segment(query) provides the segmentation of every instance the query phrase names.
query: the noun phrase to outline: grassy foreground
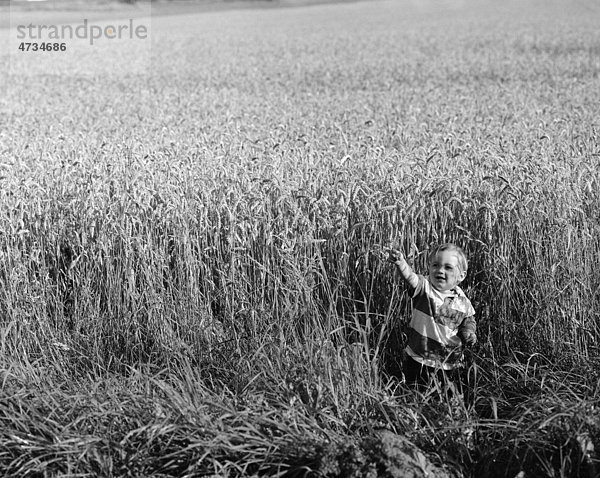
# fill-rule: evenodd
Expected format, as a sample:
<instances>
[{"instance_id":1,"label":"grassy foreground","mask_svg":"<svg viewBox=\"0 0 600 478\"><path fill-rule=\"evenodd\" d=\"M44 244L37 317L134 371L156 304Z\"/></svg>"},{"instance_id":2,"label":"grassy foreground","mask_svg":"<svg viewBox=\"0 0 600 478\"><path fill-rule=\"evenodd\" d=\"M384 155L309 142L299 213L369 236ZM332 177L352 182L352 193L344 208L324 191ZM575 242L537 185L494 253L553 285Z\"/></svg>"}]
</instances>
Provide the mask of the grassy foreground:
<instances>
[{"instance_id":1,"label":"grassy foreground","mask_svg":"<svg viewBox=\"0 0 600 478\"><path fill-rule=\"evenodd\" d=\"M600 13L594 4L532 1L503 3L371 2L276 10L236 11L153 18L151 60L145 69L130 70L118 59L149 53L137 43L122 44L103 74L89 74L90 48L66 66L52 56L52 75L12 58L12 75L4 75L0 112L0 419L0 468L5 476L513 476L598 477L600 437L600 293L600 150L597 139L600 126ZM408 308L405 291L381 256L382 248L398 241L418 270L423 268L428 244L450 241L463 246L471 261L465 288L477 311L480 342L468 364L474 383L468 406L405 390L396 379Z\"/></svg>"}]
</instances>

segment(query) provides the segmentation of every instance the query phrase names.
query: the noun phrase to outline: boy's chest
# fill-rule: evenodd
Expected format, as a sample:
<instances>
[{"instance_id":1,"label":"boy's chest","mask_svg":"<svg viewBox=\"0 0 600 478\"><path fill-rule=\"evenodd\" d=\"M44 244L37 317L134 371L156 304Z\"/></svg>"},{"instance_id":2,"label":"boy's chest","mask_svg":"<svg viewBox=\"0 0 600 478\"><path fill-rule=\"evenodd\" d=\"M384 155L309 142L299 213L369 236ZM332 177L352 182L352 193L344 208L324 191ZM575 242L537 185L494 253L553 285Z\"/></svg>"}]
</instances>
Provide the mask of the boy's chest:
<instances>
[{"instance_id":1,"label":"boy's chest","mask_svg":"<svg viewBox=\"0 0 600 478\"><path fill-rule=\"evenodd\" d=\"M470 308L468 299L466 297L458 296L452 296L432 301L434 310L433 311L433 317L436 322L452 329L456 329L467 316Z\"/></svg>"}]
</instances>

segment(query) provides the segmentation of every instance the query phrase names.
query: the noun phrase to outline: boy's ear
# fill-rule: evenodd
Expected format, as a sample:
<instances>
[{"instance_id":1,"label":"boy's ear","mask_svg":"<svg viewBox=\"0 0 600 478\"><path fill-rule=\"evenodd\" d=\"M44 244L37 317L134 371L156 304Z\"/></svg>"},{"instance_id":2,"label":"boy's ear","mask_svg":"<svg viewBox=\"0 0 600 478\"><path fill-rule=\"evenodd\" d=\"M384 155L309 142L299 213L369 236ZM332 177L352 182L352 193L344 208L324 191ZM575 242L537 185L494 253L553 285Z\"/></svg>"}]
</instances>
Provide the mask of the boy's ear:
<instances>
[{"instance_id":1,"label":"boy's ear","mask_svg":"<svg viewBox=\"0 0 600 478\"><path fill-rule=\"evenodd\" d=\"M459 276L459 282L461 282L466 278L467 272L468 271L462 271L461 269Z\"/></svg>"}]
</instances>

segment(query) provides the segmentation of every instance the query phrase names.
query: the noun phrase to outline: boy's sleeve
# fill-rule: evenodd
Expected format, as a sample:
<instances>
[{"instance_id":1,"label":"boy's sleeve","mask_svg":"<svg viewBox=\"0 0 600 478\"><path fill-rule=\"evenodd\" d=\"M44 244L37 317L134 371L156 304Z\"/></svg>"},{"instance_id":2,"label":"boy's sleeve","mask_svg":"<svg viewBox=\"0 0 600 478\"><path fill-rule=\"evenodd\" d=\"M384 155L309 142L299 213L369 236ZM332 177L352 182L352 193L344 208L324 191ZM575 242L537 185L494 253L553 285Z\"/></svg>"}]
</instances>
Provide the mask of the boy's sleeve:
<instances>
[{"instance_id":1,"label":"boy's sleeve","mask_svg":"<svg viewBox=\"0 0 600 478\"><path fill-rule=\"evenodd\" d=\"M462 336L467 335L472 333L476 335L476 328L475 311L471 303L466 299L468 303L467 306L467 316L464 318L459 327L459 333Z\"/></svg>"},{"instance_id":2,"label":"boy's sleeve","mask_svg":"<svg viewBox=\"0 0 600 478\"><path fill-rule=\"evenodd\" d=\"M409 285L408 288L411 293L411 297L414 298L418 295L422 293L425 287L425 283L426 279L423 275L417 274L416 274L418 279L417 286L414 288Z\"/></svg>"}]
</instances>

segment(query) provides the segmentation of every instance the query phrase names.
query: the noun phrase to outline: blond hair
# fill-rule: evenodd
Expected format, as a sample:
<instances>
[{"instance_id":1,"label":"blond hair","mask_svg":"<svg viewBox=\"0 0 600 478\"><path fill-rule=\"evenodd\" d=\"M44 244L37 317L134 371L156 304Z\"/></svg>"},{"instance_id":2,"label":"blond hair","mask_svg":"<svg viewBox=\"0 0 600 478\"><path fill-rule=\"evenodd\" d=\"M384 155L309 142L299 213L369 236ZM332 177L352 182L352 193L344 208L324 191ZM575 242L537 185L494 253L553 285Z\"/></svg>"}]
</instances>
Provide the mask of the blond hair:
<instances>
[{"instance_id":1,"label":"blond hair","mask_svg":"<svg viewBox=\"0 0 600 478\"><path fill-rule=\"evenodd\" d=\"M463 272L468 272L468 263L467 258L463 250L458 246L452 243L446 243L433 247L428 256L428 263L431 263L432 259L440 252L445 251L455 252L458 260L458 265Z\"/></svg>"}]
</instances>

